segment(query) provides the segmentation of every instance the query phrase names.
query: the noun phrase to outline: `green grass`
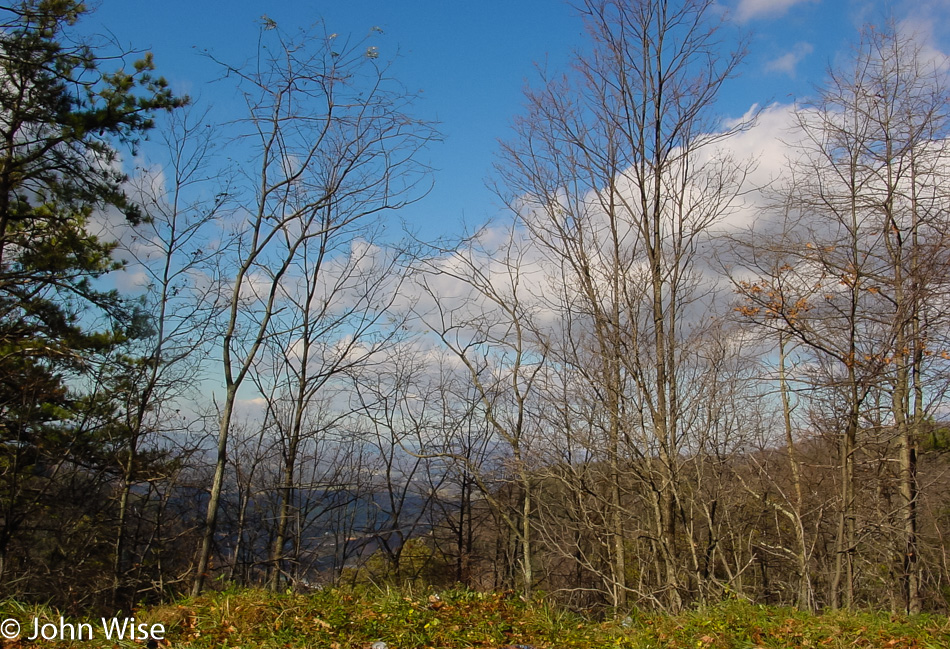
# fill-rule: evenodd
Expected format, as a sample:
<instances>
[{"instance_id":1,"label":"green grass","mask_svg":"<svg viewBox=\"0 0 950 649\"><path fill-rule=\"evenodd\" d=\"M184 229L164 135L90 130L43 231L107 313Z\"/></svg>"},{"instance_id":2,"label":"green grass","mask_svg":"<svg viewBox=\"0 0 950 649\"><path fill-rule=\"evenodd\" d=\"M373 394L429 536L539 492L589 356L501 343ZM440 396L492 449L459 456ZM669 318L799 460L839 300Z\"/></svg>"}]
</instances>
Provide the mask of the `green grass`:
<instances>
[{"instance_id":1,"label":"green grass","mask_svg":"<svg viewBox=\"0 0 950 649\"><path fill-rule=\"evenodd\" d=\"M391 649L442 648L490 648L513 644L531 645L540 649L582 648L589 649L608 648L731 649L803 647L909 649L950 648L950 623L945 616L900 617L877 613L808 615L795 610L727 602L673 616L641 612L632 615L625 626L617 620L595 621L563 610L542 599L526 601L510 593L479 593L466 590L432 591L364 590L360 591L328 589L311 595L276 594L253 590L232 590L133 612L138 622L164 623L172 648L189 649L237 647L244 649L367 649L373 641L384 640ZM43 607L28 607L7 600L0 603L0 619L17 618L25 628L34 616L58 623L59 613ZM141 649L142 643L105 641L95 619L96 640L80 642L41 642L33 646L69 646Z\"/></svg>"}]
</instances>

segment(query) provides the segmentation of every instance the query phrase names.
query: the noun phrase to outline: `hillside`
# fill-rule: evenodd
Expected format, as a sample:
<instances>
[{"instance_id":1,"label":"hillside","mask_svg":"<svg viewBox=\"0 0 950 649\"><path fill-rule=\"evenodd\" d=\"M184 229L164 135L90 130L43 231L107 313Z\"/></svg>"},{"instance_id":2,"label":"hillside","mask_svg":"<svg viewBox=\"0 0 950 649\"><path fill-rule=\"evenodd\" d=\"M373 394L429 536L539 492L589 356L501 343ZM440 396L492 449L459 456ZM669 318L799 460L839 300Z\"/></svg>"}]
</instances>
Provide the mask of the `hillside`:
<instances>
[{"instance_id":1,"label":"hillside","mask_svg":"<svg viewBox=\"0 0 950 649\"><path fill-rule=\"evenodd\" d=\"M167 635L159 645L187 649L219 647L365 649L384 641L389 649L531 647L536 649L577 648L626 648L667 647L671 649L830 647L936 648L950 646L950 622L942 616L892 616L868 613L811 615L789 609L760 606L734 601L699 609L676 616L634 613L621 619L597 619L566 612L539 598L528 602L510 593L480 593L464 590L442 592L346 591L330 589L307 595L277 595L261 591L233 590L134 612L136 626L163 624ZM146 645L145 638L106 639L101 619L87 620L94 638L80 641L4 641L4 649L31 645L117 648ZM61 628L59 613L50 609L22 606L8 600L0 605L0 616L18 620L25 633L33 628L33 618L60 630L83 621L67 619Z\"/></svg>"}]
</instances>

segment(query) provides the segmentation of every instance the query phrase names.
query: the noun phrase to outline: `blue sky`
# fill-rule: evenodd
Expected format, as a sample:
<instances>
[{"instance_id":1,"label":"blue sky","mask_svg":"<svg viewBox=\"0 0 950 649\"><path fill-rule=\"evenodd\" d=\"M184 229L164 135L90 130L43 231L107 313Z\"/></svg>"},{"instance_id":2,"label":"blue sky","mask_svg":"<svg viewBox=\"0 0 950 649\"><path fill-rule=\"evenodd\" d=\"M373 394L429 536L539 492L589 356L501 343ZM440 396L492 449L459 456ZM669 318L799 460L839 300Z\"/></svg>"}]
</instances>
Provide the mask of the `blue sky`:
<instances>
[{"instance_id":1,"label":"blue sky","mask_svg":"<svg viewBox=\"0 0 950 649\"><path fill-rule=\"evenodd\" d=\"M499 138L507 138L509 121L521 111L523 85L536 80L536 63L557 71L567 67L573 50L585 47L584 26L570 5L554 0L484 0L464 3L452 0L263 2L243 0L215 3L198 0L105 0L83 24L84 31L112 34L122 45L154 53L159 72L166 76L175 90L223 107L234 100L233 90L226 82L212 83L221 71L200 52L207 49L220 59L239 64L254 53L263 14L289 32L322 20L328 31L360 38L376 25L385 31L380 43L380 57L398 56L394 72L410 91L420 91L419 116L439 121L444 142L433 145L430 154L435 171L433 192L402 216L428 236L457 232L461 220L475 226L498 213L498 201L486 186ZM874 0L724 0L723 9L729 11L736 34L745 33L748 55L738 78L729 84L720 104L724 117L738 117L753 104L786 103L807 97L830 65L847 54L864 22L881 20L888 15L918 31L937 48L947 38L949 0L911 2Z\"/></svg>"},{"instance_id":2,"label":"blue sky","mask_svg":"<svg viewBox=\"0 0 950 649\"><path fill-rule=\"evenodd\" d=\"M192 0L104 0L98 10L84 20L81 29L88 33L108 33L124 47L153 51L158 70L176 89L237 118L241 113L231 82L212 82L221 76L221 68L200 53L205 50L236 66L255 54L264 14L289 33L322 20L326 30L359 40L375 26L385 31L381 39L374 39L381 58L396 57L394 73L410 91L419 92L418 116L439 121L444 140L431 146L434 188L428 196L399 214L424 239L461 234L463 221L471 230L498 216L506 216L485 181L491 174L500 138L509 138L509 124L522 110L524 85L536 81L536 63L556 72L568 68L573 50L587 46L582 22L570 6L558 0L486 0L464 3L452 0L264 2L233 0L226 4ZM947 52L950 0L722 0L731 20L723 34L724 48L735 46L734 38L744 34L748 54L737 78L728 83L719 102L723 119L740 117L756 104L766 106L756 127L729 141L737 156L759 160L749 182L759 188L783 174L786 148L781 139L790 124L789 104L812 96L831 65L848 62L863 23L892 17L905 31L918 32L922 46ZM732 227L747 226L761 217L753 197L729 219ZM405 286L396 310L418 302L419 291ZM252 413L260 406L252 387L245 385L242 401ZM439 285L438 290L462 303L467 300L458 285ZM537 256L522 276L542 277L543 258ZM141 285L137 276L116 279L123 291ZM221 389L216 380L208 379L206 393Z\"/></svg>"}]
</instances>

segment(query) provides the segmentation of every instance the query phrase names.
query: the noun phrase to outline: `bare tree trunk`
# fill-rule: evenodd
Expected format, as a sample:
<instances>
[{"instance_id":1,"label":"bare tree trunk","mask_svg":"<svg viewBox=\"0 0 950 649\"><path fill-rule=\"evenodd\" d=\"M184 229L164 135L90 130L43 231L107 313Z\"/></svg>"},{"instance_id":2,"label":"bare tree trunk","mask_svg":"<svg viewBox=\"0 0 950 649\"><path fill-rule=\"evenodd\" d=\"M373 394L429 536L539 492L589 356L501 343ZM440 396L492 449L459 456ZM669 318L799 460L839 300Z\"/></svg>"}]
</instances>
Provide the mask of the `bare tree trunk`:
<instances>
[{"instance_id":1,"label":"bare tree trunk","mask_svg":"<svg viewBox=\"0 0 950 649\"><path fill-rule=\"evenodd\" d=\"M781 329L778 334L779 340L779 380L786 449L795 497L790 518L796 537L796 557L798 562L799 582L797 601L798 608L805 611L815 611L814 595L810 577L809 554L802 517L804 501L801 470L795 446L791 416L791 406L786 375L786 333Z\"/></svg>"},{"instance_id":2,"label":"bare tree trunk","mask_svg":"<svg viewBox=\"0 0 950 649\"><path fill-rule=\"evenodd\" d=\"M217 520L224 480L224 474L227 461L227 448L233 408L237 386L232 382L227 389L224 408L221 414L217 442L215 468L208 503L203 534L196 569L196 575L192 590L192 597L198 596L201 592L208 574L214 543L214 539L217 528Z\"/></svg>"}]
</instances>

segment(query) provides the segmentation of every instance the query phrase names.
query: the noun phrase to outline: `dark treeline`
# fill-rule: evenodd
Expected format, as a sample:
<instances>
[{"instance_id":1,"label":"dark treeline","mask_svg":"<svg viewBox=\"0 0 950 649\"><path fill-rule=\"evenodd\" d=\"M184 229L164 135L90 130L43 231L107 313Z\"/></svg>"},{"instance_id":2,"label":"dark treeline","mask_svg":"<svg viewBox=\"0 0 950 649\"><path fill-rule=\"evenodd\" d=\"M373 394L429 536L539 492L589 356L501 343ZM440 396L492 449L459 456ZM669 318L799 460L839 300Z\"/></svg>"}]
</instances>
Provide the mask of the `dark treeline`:
<instances>
[{"instance_id":1,"label":"dark treeline","mask_svg":"<svg viewBox=\"0 0 950 649\"><path fill-rule=\"evenodd\" d=\"M386 227L424 196L432 179L424 153L440 134L422 119L375 44L317 30L291 36L266 19L252 66L222 65L248 110L243 120L225 122L170 89L147 56L126 55L78 37L84 6L67 0L26 0L0 9L0 595L82 609L122 607L233 584L304 590L339 584L407 582L547 592L574 608L680 608L731 597L806 609L872 607L911 612L946 609L950 591L947 390L950 365L950 223L947 61L893 26L866 29L848 60L832 70L810 103L752 111L740 122L716 115L718 96L739 71L743 49L712 0L587 0L578 7L591 44L568 73L538 80L500 151L493 182L511 217L451 242L428 242L418 232L399 241ZM785 157L767 185L746 150L778 118Z\"/></svg>"}]
</instances>

